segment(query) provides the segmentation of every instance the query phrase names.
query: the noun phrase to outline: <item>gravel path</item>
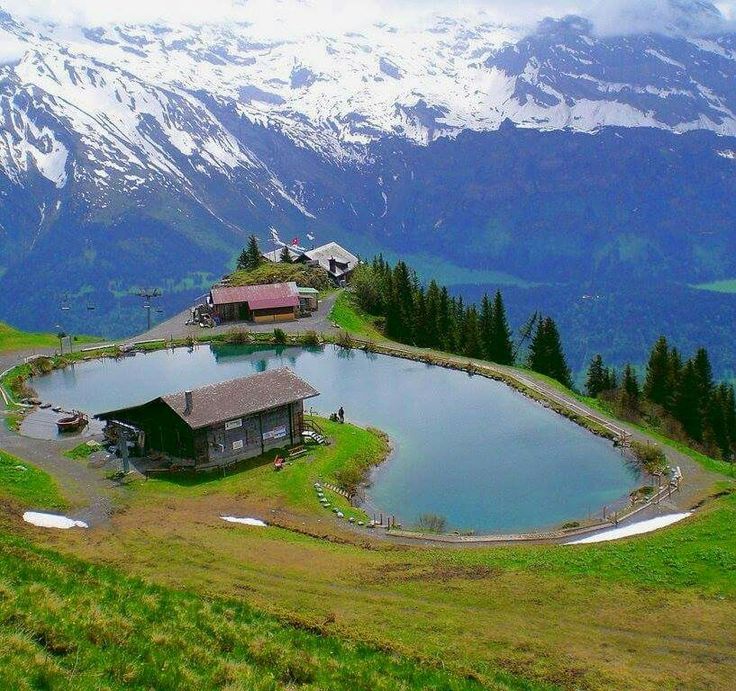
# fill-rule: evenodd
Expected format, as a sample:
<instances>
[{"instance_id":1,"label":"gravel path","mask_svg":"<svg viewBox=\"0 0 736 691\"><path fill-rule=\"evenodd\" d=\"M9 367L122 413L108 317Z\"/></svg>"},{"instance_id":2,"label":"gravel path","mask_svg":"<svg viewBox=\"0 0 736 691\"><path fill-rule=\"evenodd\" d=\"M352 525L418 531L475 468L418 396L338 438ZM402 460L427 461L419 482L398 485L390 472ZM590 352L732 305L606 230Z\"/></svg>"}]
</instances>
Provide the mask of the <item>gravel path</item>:
<instances>
[{"instance_id":1,"label":"gravel path","mask_svg":"<svg viewBox=\"0 0 736 691\"><path fill-rule=\"evenodd\" d=\"M77 437L61 440L40 440L22 436L9 429L3 418L0 422L0 448L9 453L38 467L47 472L55 478L63 494L74 508L69 513L72 518L84 521L91 525L107 522L112 513L114 504L122 495L123 488L116 482L109 480L105 476L110 470L90 467L86 460L74 460L64 457L63 453L79 444L81 439ZM53 355L54 349L34 349L0 354L0 373L22 363L26 357L40 354Z\"/></svg>"}]
</instances>

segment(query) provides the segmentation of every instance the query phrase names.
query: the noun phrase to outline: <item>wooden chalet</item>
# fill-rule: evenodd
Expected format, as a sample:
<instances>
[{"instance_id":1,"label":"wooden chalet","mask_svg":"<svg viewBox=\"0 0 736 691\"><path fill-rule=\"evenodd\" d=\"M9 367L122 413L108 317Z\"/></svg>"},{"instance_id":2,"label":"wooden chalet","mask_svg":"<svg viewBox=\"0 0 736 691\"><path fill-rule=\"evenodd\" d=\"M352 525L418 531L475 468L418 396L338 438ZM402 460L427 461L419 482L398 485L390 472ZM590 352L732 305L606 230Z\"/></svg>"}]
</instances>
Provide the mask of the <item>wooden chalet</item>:
<instances>
[{"instance_id":1,"label":"wooden chalet","mask_svg":"<svg viewBox=\"0 0 736 691\"><path fill-rule=\"evenodd\" d=\"M245 286L216 286L211 289L208 302L213 312L222 322L239 321L252 321L260 323L291 321L297 318L300 307L300 296L295 282Z\"/></svg>"},{"instance_id":2,"label":"wooden chalet","mask_svg":"<svg viewBox=\"0 0 736 691\"><path fill-rule=\"evenodd\" d=\"M301 443L304 428L303 401L320 393L286 367L254 375L160 397L144 404L96 415L111 425L120 424L139 431L138 437L145 453L159 452L178 459L181 465L190 465L197 469L207 469L226 465L262 454L267 450Z\"/></svg>"}]
</instances>

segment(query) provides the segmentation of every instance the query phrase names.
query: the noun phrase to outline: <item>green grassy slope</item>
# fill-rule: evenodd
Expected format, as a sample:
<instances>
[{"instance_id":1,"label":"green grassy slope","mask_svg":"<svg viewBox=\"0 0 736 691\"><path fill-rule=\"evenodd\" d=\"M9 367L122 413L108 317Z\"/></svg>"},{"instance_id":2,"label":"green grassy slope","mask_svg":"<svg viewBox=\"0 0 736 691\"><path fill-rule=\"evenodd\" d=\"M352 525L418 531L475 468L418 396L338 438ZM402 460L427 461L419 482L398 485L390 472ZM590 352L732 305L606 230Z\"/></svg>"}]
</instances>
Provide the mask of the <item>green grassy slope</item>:
<instances>
[{"instance_id":1,"label":"green grassy slope","mask_svg":"<svg viewBox=\"0 0 736 691\"><path fill-rule=\"evenodd\" d=\"M0 497L14 499L23 503L25 507L52 509L61 509L65 507L66 503L59 490L55 481L45 472L20 459L0 450Z\"/></svg>"},{"instance_id":2,"label":"green grassy slope","mask_svg":"<svg viewBox=\"0 0 736 691\"><path fill-rule=\"evenodd\" d=\"M0 322L0 352L7 352L24 349L41 348L49 348L58 347L58 340L53 334L39 333L28 333L20 331L3 322Z\"/></svg>"},{"instance_id":3,"label":"green grassy slope","mask_svg":"<svg viewBox=\"0 0 736 691\"><path fill-rule=\"evenodd\" d=\"M348 688L393 689L480 689L478 684L409 659L304 630L257 612L243 603L150 585L108 568L95 566L33 546L26 540L0 533L0 686L10 689L65 688L81 690L106 688L207 689ZM507 677L499 678L505 688L526 688Z\"/></svg>"},{"instance_id":4,"label":"green grassy slope","mask_svg":"<svg viewBox=\"0 0 736 691\"><path fill-rule=\"evenodd\" d=\"M18 350L52 348L58 348L59 342L55 334L45 333L30 333L19 330L3 322L0 322L0 353L17 351ZM94 337L86 336L81 335L74 338L75 343L93 343L100 340Z\"/></svg>"}]
</instances>

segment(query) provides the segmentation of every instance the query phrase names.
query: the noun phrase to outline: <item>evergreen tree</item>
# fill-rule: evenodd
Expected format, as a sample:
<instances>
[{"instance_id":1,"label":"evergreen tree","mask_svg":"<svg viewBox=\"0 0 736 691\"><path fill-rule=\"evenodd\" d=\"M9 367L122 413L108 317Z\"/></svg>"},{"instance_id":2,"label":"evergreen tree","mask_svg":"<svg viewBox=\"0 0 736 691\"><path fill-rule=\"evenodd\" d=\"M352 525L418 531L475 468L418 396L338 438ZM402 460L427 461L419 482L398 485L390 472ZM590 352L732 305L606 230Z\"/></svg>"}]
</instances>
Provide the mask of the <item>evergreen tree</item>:
<instances>
[{"instance_id":1,"label":"evergreen tree","mask_svg":"<svg viewBox=\"0 0 736 691\"><path fill-rule=\"evenodd\" d=\"M659 405L666 406L671 395L670 384L670 352L666 338L662 335L652 348L646 370L646 377L644 387L644 395L651 402Z\"/></svg>"},{"instance_id":2,"label":"evergreen tree","mask_svg":"<svg viewBox=\"0 0 736 691\"><path fill-rule=\"evenodd\" d=\"M664 404L665 409L672 415L674 412L676 393L679 387L680 378L682 373L683 365L682 358L677 348L673 347L670 353L669 362L668 393L668 397Z\"/></svg>"},{"instance_id":3,"label":"evergreen tree","mask_svg":"<svg viewBox=\"0 0 736 691\"><path fill-rule=\"evenodd\" d=\"M690 438L698 442L702 441L703 431L702 404L700 395L701 389L701 383L693 360L688 360L683 369L675 399L674 412L675 416L683 426L686 433Z\"/></svg>"},{"instance_id":4,"label":"evergreen tree","mask_svg":"<svg viewBox=\"0 0 736 691\"><path fill-rule=\"evenodd\" d=\"M539 323L529 347L529 365L532 370L551 377L568 387L572 388L571 374L567 365L556 324L551 317L545 317Z\"/></svg>"},{"instance_id":5,"label":"evergreen tree","mask_svg":"<svg viewBox=\"0 0 736 691\"><path fill-rule=\"evenodd\" d=\"M280 263L292 264L293 262L288 246L284 245L279 256Z\"/></svg>"},{"instance_id":6,"label":"evergreen tree","mask_svg":"<svg viewBox=\"0 0 736 691\"><path fill-rule=\"evenodd\" d=\"M728 385L724 383L714 388L710 398L707 413L708 426L707 424L708 433L712 436L712 442L718 449L721 457L725 459L730 458L731 440L729 434L727 423Z\"/></svg>"},{"instance_id":7,"label":"evergreen tree","mask_svg":"<svg viewBox=\"0 0 736 691\"><path fill-rule=\"evenodd\" d=\"M254 270L259 266L262 260L261 253L258 243L257 237L254 235L250 235L247 246L245 250L245 264L244 268L247 270Z\"/></svg>"},{"instance_id":8,"label":"evergreen tree","mask_svg":"<svg viewBox=\"0 0 736 691\"><path fill-rule=\"evenodd\" d=\"M438 284L433 279L429 285L426 295L426 313L428 346L434 348L441 348L443 344L442 341L442 329L440 324L441 302L441 293Z\"/></svg>"},{"instance_id":9,"label":"evergreen tree","mask_svg":"<svg viewBox=\"0 0 736 691\"><path fill-rule=\"evenodd\" d=\"M242 271L247 270L248 266L248 256L246 248L243 248L237 260L236 269Z\"/></svg>"},{"instance_id":10,"label":"evergreen tree","mask_svg":"<svg viewBox=\"0 0 736 691\"><path fill-rule=\"evenodd\" d=\"M441 348L448 352L452 352L456 349L454 337L455 333L455 325L452 301L448 293L447 288L443 286L440 291L440 295L438 319L439 332L438 337Z\"/></svg>"},{"instance_id":11,"label":"evergreen tree","mask_svg":"<svg viewBox=\"0 0 736 691\"><path fill-rule=\"evenodd\" d=\"M640 390L638 380L635 372L631 365L627 364L624 369L623 374L621 390L621 405L624 410L633 413L638 413L640 404Z\"/></svg>"},{"instance_id":12,"label":"evergreen tree","mask_svg":"<svg viewBox=\"0 0 736 691\"><path fill-rule=\"evenodd\" d=\"M603 360L601 355L597 353L591 361L588 369L585 387L587 395L595 398L602 392L610 388L609 372L604 366Z\"/></svg>"},{"instance_id":13,"label":"evergreen tree","mask_svg":"<svg viewBox=\"0 0 736 691\"><path fill-rule=\"evenodd\" d=\"M415 293L413 301L413 319L412 334L414 344L420 347L427 347L429 344L429 339L427 317L427 309L426 298L423 290L419 287Z\"/></svg>"},{"instance_id":14,"label":"evergreen tree","mask_svg":"<svg viewBox=\"0 0 736 691\"><path fill-rule=\"evenodd\" d=\"M494 330L494 323L493 306L487 294L484 294L482 301L479 322L480 333L482 344L484 357L489 360L493 360Z\"/></svg>"},{"instance_id":15,"label":"evergreen tree","mask_svg":"<svg viewBox=\"0 0 736 691\"><path fill-rule=\"evenodd\" d=\"M614 390L618 388L618 376L616 371L614 367L611 367L606 370L605 381L605 390L609 391Z\"/></svg>"},{"instance_id":16,"label":"evergreen tree","mask_svg":"<svg viewBox=\"0 0 736 691\"><path fill-rule=\"evenodd\" d=\"M705 348L699 348L696 352L693 362L699 384L701 401L705 404L709 399L714 387L712 369L708 352Z\"/></svg>"},{"instance_id":17,"label":"evergreen tree","mask_svg":"<svg viewBox=\"0 0 736 691\"><path fill-rule=\"evenodd\" d=\"M730 453L729 458L732 459L736 453L736 394L732 385L726 385L726 390L724 398L724 413L726 432L728 436L730 447Z\"/></svg>"},{"instance_id":18,"label":"evergreen tree","mask_svg":"<svg viewBox=\"0 0 736 691\"><path fill-rule=\"evenodd\" d=\"M491 349L491 360L497 363L508 365L513 364L514 360L513 346L511 338L511 331L508 324L504 303L500 291L496 291L492 311Z\"/></svg>"},{"instance_id":19,"label":"evergreen tree","mask_svg":"<svg viewBox=\"0 0 736 691\"><path fill-rule=\"evenodd\" d=\"M482 357L482 345L480 336L479 321L478 314L475 306L471 306L467 311L464 319L463 342L463 354L469 357L476 358Z\"/></svg>"}]
</instances>

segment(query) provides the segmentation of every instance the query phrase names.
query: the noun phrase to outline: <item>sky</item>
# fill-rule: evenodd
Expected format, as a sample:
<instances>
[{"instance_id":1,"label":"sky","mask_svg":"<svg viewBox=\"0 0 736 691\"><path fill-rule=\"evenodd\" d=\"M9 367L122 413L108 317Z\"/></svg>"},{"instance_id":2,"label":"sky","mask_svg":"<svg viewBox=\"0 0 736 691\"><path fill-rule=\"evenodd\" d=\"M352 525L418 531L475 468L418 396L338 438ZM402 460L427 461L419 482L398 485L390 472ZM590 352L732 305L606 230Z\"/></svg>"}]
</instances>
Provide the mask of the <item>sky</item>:
<instances>
[{"instance_id":1,"label":"sky","mask_svg":"<svg viewBox=\"0 0 736 691\"><path fill-rule=\"evenodd\" d=\"M275 33L307 33L318 30L339 33L358 29L366 24L381 21L396 25L415 24L428 14L434 12L452 15L484 14L490 20L533 26L540 19L547 16L557 17L574 13L589 17L601 33L632 33L661 29L675 22L677 11L672 5L699 2L704 0L205 0L0 0L0 7L19 17L30 16L57 23L90 26L118 23L154 22L171 23L217 23L235 20L253 22ZM736 19L736 0L719 0L715 3L725 19Z\"/></svg>"}]
</instances>

